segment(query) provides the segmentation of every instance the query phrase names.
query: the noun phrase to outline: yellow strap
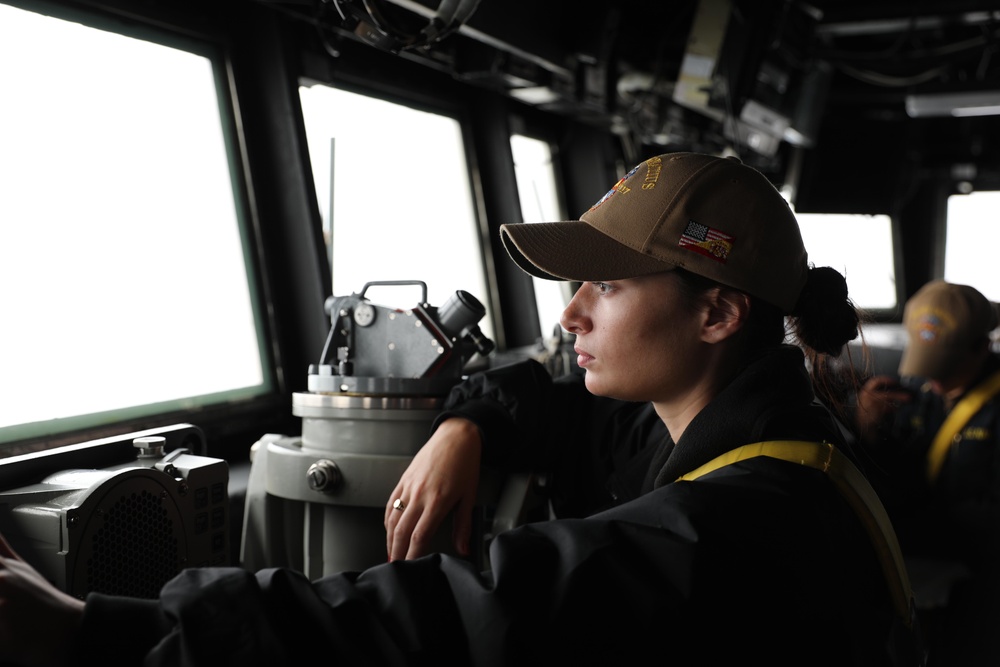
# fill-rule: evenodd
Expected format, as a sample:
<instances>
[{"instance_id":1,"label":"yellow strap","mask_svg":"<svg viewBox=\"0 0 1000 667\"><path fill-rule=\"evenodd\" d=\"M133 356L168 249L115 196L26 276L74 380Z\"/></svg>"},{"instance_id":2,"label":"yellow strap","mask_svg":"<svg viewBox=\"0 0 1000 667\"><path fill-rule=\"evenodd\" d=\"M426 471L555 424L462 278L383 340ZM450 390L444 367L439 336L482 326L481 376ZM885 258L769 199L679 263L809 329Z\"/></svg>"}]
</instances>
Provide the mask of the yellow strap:
<instances>
[{"instance_id":1,"label":"yellow strap","mask_svg":"<svg viewBox=\"0 0 1000 667\"><path fill-rule=\"evenodd\" d=\"M931 483L935 483L951 445L955 442L958 435L968 422L1000 389L1000 370L968 392L953 408L937 433L928 452L928 465L927 469L928 479Z\"/></svg>"},{"instance_id":2,"label":"yellow strap","mask_svg":"<svg viewBox=\"0 0 1000 667\"><path fill-rule=\"evenodd\" d=\"M894 530L881 502L867 480L848 458L830 444L807 441L767 441L746 445L726 453L678 479L689 481L727 465L758 456L767 456L808 466L825 472L862 520L879 557L895 607L906 625L910 628L912 621L911 601L912 594L907 572Z\"/></svg>"}]
</instances>

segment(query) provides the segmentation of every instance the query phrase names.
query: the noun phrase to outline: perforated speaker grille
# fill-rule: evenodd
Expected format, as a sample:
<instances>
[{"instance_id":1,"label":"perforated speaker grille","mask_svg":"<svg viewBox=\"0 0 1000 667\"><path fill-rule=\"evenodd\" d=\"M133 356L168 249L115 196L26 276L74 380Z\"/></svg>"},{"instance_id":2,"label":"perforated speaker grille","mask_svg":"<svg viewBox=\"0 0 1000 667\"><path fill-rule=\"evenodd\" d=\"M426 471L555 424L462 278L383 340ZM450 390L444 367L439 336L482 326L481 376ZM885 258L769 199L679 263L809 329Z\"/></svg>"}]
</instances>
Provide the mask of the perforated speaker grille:
<instances>
[{"instance_id":1,"label":"perforated speaker grille","mask_svg":"<svg viewBox=\"0 0 1000 667\"><path fill-rule=\"evenodd\" d=\"M76 575L71 586L75 594L84 595L89 591L151 599L157 597L161 587L185 565L187 549L180 515L171 493L154 479L143 476L111 482L99 502L97 510L89 513L87 524L83 530L75 567Z\"/></svg>"}]
</instances>

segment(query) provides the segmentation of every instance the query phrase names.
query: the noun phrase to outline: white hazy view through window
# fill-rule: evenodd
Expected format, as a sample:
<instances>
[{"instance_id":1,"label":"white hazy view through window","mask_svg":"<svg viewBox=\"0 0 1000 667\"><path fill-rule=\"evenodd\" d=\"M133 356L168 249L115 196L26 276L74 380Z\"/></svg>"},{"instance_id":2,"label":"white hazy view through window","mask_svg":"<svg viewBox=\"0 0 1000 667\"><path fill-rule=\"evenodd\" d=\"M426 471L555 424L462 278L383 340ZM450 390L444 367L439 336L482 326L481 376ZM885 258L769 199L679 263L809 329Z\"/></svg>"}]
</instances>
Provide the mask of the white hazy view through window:
<instances>
[{"instance_id":1,"label":"white hazy view through window","mask_svg":"<svg viewBox=\"0 0 1000 667\"><path fill-rule=\"evenodd\" d=\"M301 86L300 95L319 207L331 250L333 294L339 296L360 292L366 283L378 281L421 281L426 283L429 304L439 307L460 289L474 295L488 310L479 327L492 339L494 331L482 257L482 247L459 122L454 119L323 85ZM408 308L419 303L420 287L374 287L365 294L372 302L389 307Z\"/></svg>"},{"instance_id":2,"label":"white hazy view through window","mask_svg":"<svg viewBox=\"0 0 1000 667\"><path fill-rule=\"evenodd\" d=\"M891 224L891 219L884 215L822 214L796 214L809 262L817 267L828 266L837 270L846 277L849 296L857 307L868 310L895 308L898 300L895 276Z\"/></svg>"},{"instance_id":3,"label":"white hazy view through window","mask_svg":"<svg viewBox=\"0 0 1000 667\"><path fill-rule=\"evenodd\" d=\"M1000 243L1000 191L984 191L961 195L949 196L947 208L947 225L944 270L944 279L950 282L969 285L977 289L993 302L1000 302L1000 273L994 263L998 260L995 251Z\"/></svg>"},{"instance_id":4,"label":"white hazy view through window","mask_svg":"<svg viewBox=\"0 0 1000 667\"><path fill-rule=\"evenodd\" d=\"M0 206L0 307L4 324L0 340L0 441L100 423L100 413L156 404L176 407L202 403L194 398L227 392L260 393L265 381L211 61L196 54L0 5Z\"/></svg>"},{"instance_id":5,"label":"white hazy view through window","mask_svg":"<svg viewBox=\"0 0 1000 667\"><path fill-rule=\"evenodd\" d=\"M523 222L553 222L566 219L557 194L557 183L551 148L546 142L521 135L512 135L511 142ZM541 333L546 338L553 335L564 309L572 295L567 293L568 283L532 277Z\"/></svg>"}]
</instances>

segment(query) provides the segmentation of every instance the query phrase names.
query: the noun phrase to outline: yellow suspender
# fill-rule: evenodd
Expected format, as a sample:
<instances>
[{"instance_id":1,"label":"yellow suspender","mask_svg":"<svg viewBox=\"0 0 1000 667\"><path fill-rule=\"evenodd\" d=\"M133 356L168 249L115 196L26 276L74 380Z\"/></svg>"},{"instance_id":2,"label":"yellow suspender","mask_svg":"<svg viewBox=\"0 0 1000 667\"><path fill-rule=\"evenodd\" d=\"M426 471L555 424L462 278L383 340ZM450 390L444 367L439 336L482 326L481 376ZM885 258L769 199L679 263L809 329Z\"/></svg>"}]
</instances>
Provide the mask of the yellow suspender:
<instances>
[{"instance_id":1,"label":"yellow suspender","mask_svg":"<svg viewBox=\"0 0 1000 667\"><path fill-rule=\"evenodd\" d=\"M878 554L897 611L907 626L911 627L911 589L907 572L894 530L881 502L867 480L851 461L830 444L806 441L768 441L746 445L726 453L678 479L690 481L719 468L742 460L760 456L767 456L797 463L821 470L827 474L861 519Z\"/></svg>"},{"instance_id":2,"label":"yellow suspender","mask_svg":"<svg viewBox=\"0 0 1000 667\"><path fill-rule=\"evenodd\" d=\"M954 407L948 415L935 437L928 453L928 464L927 469L928 479L932 484L936 481L949 449L952 444L957 442L960 432L971 418L1000 390L1000 370L968 392Z\"/></svg>"}]
</instances>

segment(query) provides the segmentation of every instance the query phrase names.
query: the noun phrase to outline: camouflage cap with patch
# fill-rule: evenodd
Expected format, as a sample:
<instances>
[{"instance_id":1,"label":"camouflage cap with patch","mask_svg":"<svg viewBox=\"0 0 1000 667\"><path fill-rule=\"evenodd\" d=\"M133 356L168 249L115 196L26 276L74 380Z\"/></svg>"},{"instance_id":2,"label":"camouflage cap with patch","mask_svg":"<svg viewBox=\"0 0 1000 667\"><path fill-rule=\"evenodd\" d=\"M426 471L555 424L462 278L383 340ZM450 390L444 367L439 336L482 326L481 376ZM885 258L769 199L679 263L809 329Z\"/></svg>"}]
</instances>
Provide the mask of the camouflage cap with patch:
<instances>
[{"instance_id":1,"label":"camouflage cap with patch","mask_svg":"<svg viewBox=\"0 0 1000 667\"><path fill-rule=\"evenodd\" d=\"M997 316L995 307L982 293L970 286L938 280L927 283L905 303L903 322L908 336L908 343L903 352L898 371L900 375L936 379L946 379L967 359L979 350L991 331L997 327Z\"/></svg>"},{"instance_id":2,"label":"camouflage cap with patch","mask_svg":"<svg viewBox=\"0 0 1000 667\"><path fill-rule=\"evenodd\" d=\"M546 279L584 281L620 280L680 268L735 288L792 312L806 281L808 270L807 255L794 214L783 197L764 175L736 159L693 153L673 153L652 157L635 167L577 221L508 224L501 226L501 237L510 256L525 272Z\"/></svg>"}]
</instances>

